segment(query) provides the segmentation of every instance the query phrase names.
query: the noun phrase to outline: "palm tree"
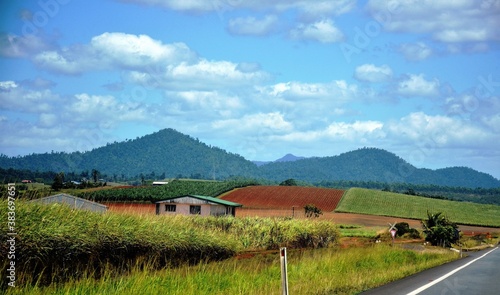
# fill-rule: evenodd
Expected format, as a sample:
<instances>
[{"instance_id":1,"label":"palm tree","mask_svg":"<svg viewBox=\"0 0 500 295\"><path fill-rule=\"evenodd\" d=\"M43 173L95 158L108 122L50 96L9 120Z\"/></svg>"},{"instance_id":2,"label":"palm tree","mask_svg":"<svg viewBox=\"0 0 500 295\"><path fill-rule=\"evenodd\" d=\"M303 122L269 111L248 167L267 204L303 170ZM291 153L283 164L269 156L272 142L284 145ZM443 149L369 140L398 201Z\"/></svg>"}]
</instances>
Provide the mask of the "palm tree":
<instances>
[{"instance_id":1,"label":"palm tree","mask_svg":"<svg viewBox=\"0 0 500 295\"><path fill-rule=\"evenodd\" d=\"M440 212L433 214L427 211L427 220L422 220L421 222L424 229L423 231L426 236L426 241L428 241L433 245L443 245L443 247L449 247L453 243L457 241L459 237L457 233L458 231L458 226L454 223L450 221Z\"/></svg>"}]
</instances>

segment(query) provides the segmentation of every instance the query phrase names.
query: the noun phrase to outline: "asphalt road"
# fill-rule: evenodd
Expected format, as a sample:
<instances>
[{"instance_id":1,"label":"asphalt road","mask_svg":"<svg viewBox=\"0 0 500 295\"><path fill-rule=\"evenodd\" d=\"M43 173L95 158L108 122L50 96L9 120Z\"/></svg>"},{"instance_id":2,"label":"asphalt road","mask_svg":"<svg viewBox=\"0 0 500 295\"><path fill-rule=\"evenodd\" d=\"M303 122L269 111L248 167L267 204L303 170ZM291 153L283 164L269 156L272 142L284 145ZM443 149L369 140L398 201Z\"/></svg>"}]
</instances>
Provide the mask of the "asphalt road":
<instances>
[{"instance_id":1,"label":"asphalt road","mask_svg":"<svg viewBox=\"0 0 500 295\"><path fill-rule=\"evenodd\" d=\"M495 295L500 294L500 250L498 246L477 252L469 252L467 257L450 263L433 268L405 278L362 293L364 295L386 294L437 295Z\"/></svg>"}]
</instances>

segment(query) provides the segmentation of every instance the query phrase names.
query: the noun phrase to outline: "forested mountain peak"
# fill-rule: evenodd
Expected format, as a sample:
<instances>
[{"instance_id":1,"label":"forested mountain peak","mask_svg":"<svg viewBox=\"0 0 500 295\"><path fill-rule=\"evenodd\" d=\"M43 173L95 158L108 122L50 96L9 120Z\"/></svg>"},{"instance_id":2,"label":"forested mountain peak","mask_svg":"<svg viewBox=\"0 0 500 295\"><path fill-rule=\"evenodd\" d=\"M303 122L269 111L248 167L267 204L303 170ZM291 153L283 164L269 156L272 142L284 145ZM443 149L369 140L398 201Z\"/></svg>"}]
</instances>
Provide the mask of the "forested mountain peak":
<instances>
[{"instance_id":1,"label":"forested mountain peak","mask_svg":"<svg viewBox=\"0 0 500 295\"><path fill-rule=\"evenodd\" d=\"M79 172L95 169L114 178L125 178L142 174L168 177L184 177L214 179L224 179L234 176L261 178L280 182L286 179L294 179L314 183L343 180L354 181L372 181L384 183L404 183L452 186L493 188L500 187L500 181L488 174L479 172L467 167L454 167L435 170L417 168L395 154L379 148L367 147L343 153L335 156L304 158L299 160L296 156L285 156L288 160L293 157L294 161L277 161L268 163L259 167L241 156L207 144L173 129L167 128L151 134L121 142L116 142L85 152L75 152L71 153L57 152L29 155L21 157L0 156L0 167L4 168L25 169L34 171Z\"/></svg>"}]
</instances>

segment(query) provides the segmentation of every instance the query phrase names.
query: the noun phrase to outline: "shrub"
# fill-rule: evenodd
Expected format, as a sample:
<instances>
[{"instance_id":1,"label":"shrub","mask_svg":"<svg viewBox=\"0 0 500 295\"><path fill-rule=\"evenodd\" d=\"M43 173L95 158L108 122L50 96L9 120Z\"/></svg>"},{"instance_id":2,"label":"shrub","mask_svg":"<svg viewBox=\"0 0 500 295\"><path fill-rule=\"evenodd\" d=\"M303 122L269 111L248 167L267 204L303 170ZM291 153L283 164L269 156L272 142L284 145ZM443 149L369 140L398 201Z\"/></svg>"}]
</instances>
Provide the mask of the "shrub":
<instances>
[{"instance_id":1,"label":"shrub","mask_svg":"<svg viewBox=\"0 0 500 295\"><path fill-rule=\"evenodd\" d=\"M427 212L428 219L421 222L424 228L425 239L435 246L439 245L445 247L450 247L452 243L455 243L459 238L458 226L454 223L448 220L441 212L434 214Z\"/></svg>"}]
</instances>

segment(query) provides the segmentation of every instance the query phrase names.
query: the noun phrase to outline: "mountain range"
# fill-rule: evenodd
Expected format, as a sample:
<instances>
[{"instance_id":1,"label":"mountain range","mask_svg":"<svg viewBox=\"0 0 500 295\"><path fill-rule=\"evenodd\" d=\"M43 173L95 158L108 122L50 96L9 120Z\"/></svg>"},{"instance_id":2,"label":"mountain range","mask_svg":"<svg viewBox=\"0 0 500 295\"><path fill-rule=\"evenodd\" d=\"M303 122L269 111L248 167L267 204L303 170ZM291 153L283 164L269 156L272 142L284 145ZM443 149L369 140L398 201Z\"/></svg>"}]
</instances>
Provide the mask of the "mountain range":
<instances>
[{"instance_id":1,"label":"mountain range","mask_svg":"<svg viewBox=\"0 0 500 295\"><path fill-rule=\"evenodd\" d=\"M55 152L13 157L0 155L0 167L38 171L75 172L88 171L95 169L109 176L130 177L143 174L171 177L190 177L210 179L226 179L232 177L243 177L281 181L291 178L312 183L337 180L370 181L389 183L431 184L445 186L496 188L500 186L500 181L488 174L465 167L453 167L434 170L415 167L391 152L376 148L363 148L334 156L305 158L288 155L273 162L257 163L247 160L241 156L204 143L196 139L172 129L165 129L131 140L116 142L85 152Z\"/></svg>"}]
</instances>

